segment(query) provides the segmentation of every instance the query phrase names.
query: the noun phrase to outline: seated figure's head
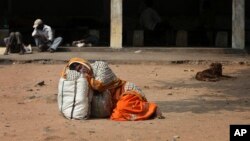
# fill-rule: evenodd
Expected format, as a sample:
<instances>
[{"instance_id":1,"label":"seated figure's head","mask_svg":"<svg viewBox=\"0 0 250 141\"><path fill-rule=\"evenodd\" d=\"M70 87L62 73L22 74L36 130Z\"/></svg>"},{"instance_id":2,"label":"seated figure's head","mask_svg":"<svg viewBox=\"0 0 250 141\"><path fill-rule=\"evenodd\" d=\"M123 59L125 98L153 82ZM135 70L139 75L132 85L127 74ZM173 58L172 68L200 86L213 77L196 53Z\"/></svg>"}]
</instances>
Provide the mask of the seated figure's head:
<instances>
[{"instance_id":1,"label":"seated figure's head","mask_svg":"<svg viewBox=\"0 0 250 141\"><path fill-rule=\"evenodd\" d=\"M76 63L72 63L69 67L70 70L75 70L81 73L88 73L89 69L85 66L79 63L75 62Z\"/></svg>"},{"instance_id":2,"label":"seated figure's head","mask_svg":"<svg viewBox=\"0 0 250 141\"><path fill-rule=\"evenodd\" d=\"M44 25L43 21L40 19L36 19L34 22L33 28L37 29L41 29L39 30L43 29Z\"/></svg>"}]
</instances>

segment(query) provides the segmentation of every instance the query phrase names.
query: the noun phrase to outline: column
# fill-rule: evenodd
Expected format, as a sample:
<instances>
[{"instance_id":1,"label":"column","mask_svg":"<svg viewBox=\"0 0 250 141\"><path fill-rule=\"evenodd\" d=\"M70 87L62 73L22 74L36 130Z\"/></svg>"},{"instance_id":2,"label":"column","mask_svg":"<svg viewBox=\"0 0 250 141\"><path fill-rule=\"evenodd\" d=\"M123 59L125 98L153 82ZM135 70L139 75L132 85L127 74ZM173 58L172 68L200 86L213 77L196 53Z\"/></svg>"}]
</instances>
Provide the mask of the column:
<instances>
[{"instance_id":1,"label":"column","mask_svg":"<svg viewBox=\"0 0 250 141\"><path fill-rule=\"evenodd\" d=\"M232 9L233 9L232 14L232 48L237 49L244 49L245 47L245 0L233 0Z\"/></svg>"},{"instance_id":2,"label":"column","mask_svg":"<svg viewBox=\"0 0 250 141\"><path fill-rule=\"evenodd\" d=\"M116 49L122 48L122 0L111 0L111 20L110 43L111 48L118 48Z\"/></svg>"}]
</instances>

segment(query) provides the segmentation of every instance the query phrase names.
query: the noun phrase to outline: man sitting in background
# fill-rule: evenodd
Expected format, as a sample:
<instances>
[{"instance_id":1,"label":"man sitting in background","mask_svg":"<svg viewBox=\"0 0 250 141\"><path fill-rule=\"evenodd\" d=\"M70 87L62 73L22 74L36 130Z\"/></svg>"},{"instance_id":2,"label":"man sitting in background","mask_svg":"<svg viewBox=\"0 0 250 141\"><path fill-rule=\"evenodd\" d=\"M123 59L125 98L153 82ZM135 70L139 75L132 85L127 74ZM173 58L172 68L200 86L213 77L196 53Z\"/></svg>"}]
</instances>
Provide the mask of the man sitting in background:
<instances>
[{"instance_id":1,"label":"man sitting in background","mask_svg":"<svg viewBox=\"0 0 250 141\"><path fill-rule=\"evenodd\" d=\"M62 42L62 37L58 37L54 39L52 30L50 26L44 24L42 20L40 19L35 20L35 21L33 26L34 30L32 34L32 37L34 37L36 45L38 46L39 50L40 51L42 52L47 50L51 52L51 53L55 52L58 47Z\"/></svg>"},{"instance_id":2,"label":"man sitting in background","mask_svg":"<svg viewBox=\"0 0 250 141\"><path fill-rule=\"evenodd\" d=\"M4 53L4 55L8 55L9 51L11 53L18 53L18 51L20 55L24 54L24 52L25 52L23 43L21 33L19 32L11 32L9 37L5 38L4 37L4 41L6 45L6 49Z\"/></svg>"}]
</instances>

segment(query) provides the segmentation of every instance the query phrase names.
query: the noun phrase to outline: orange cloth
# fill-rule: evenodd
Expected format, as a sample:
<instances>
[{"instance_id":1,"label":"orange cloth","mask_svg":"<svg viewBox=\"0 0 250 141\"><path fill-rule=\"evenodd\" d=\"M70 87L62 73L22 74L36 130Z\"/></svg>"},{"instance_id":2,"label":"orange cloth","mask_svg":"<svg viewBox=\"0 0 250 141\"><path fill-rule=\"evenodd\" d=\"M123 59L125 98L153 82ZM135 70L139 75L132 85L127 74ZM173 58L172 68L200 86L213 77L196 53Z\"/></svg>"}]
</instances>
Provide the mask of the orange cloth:
<instances>
[{"instance_id":1,"label":"orange cloth","mask_svg":"<svg viewBox=\"0 0 250 141\"><path fill-rule=\"evenodd\" d=\"M96 90L100 92L104 91L108 89L113 89L119 87L125 83L126 82L118 78L114 81L108 85L103 85L103 83L97 80L95 80L92 76L89 80L89 82L91 86L94 90Z\"/></svg>"},{"instance_id":2,"label":"orange cloth","mask_svg":"<svg viewBox=\"0 0 250 141\"><path fill-rule=\"evenodd\" d=\"M131 121L144 120L148 119L156 112L157 106L156 104L148 102L138 93L134 91L126 91L126 92L122 94L122 95L118 101L115 108L112 113L111 118L112 120L121 121Z\"/></svg>"},{"instance_id":3,"label":"orange cloth","mask_svg":"<svg viewBox=\"0 0 250 141\"><path fill-rule=\"evenodd\" d=\"M118 87L114 87L110 89L108 89L110 92L112 97L112 101L115 106L118 100L119 100L121 96L125 91L124 86L125 88L126 81L121 81L121 83Z\"/></svg>"}]
</instances>

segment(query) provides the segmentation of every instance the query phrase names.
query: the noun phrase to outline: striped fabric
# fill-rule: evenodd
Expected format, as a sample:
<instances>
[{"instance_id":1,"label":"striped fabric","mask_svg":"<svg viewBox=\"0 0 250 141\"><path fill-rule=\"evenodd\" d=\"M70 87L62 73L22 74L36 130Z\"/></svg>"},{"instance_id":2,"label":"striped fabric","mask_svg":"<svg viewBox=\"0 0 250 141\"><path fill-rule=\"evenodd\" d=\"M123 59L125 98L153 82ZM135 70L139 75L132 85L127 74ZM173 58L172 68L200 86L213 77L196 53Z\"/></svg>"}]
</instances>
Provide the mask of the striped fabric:
<instances>
[{"instance_id":1,"label":"striped fabric","mask_svg":"<svg viewBox=\"0 0 250 141\"><path fill-rule=\"evenodd\" d=\"M100 81L103 85L108 85L113 82L117 80L118 79L116 75L113 72L108 65L108 63L101 61L96 61L95 63L91 64L93 71L93 72L95 79L96 80Z\"/></svg>"},{"instance_id":2,"label":"striped fabric","mask_svg":"<svg viewBox=\"0 0 250 141\"><path fill-rule=\"evenodd\" d=\"M125 86L124 87L125 92L128 91L135 91L141 95L141 96L145 97L145 95L140 88L135 85L135 84L130 82L126 82Z\"/></svg>"},{"instance_id":3,"label":"striped fabric","mask_svg":"<svg viewBox=\"0 0 250 141\"><path fill-rule=\"evenodd\" d=\"M66 80L71 81L73 81L79 79L81 75L82 74L74 70L67 70L66 74L67 74L66 76Z\"/></svg>"}]
</instances>

